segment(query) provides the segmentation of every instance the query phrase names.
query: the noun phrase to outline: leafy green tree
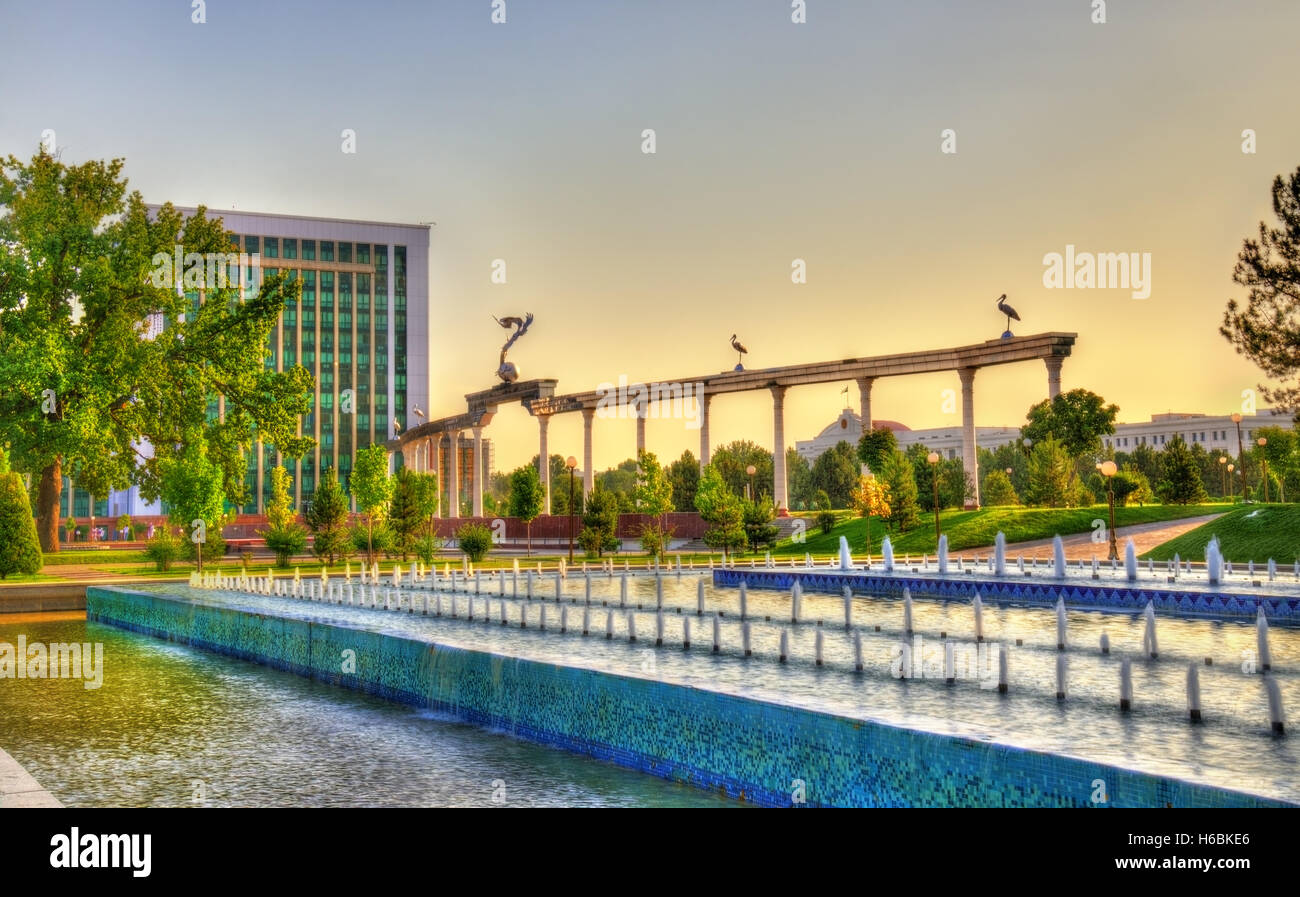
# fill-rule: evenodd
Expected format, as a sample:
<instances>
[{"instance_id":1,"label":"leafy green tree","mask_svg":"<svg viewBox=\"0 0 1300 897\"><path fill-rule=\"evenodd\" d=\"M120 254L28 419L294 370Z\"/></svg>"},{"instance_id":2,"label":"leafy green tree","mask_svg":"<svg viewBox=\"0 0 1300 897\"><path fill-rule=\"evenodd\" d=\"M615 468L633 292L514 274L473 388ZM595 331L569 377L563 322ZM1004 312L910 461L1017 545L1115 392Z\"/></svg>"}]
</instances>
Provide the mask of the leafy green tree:
<instances>
[{"instance_id":1,"label":"leafy green tree","mask_svg":"<svg viewBox=\"0 0 1300 897\"><path fill-rule=\"evenodd\" d=\"M456 532L456 539L461 550L471 562L477 563L483 560L492 548L492 532L487 526L480 523L470 522L462 525Z\"/></svg>"},{"instance_id":2,"label":"leafy green tree","mask_svg":"<svg viewBox=\"0 0 1300 897\"><path fill-rule=\"evenodd\" d=\"M1269 402L1292 411L1300 406L1300 355L1295 348L1300 345L1300 254L1300 170L1300 166L1287 180L1278 175L1272 183L1272 208L1280 226L1271 227L1265 222L1260 222L1258 239L1246 238L1233 272L1233 281L1248 290L1244 308L1235 299L1229 300L1219 332L1235 349L1259 367L1270 380L1282 382L1279 386L1260 385L1261 394Z\"/></svg>"},{"instance_id":3,"label":"leafy green tree","mask_svg":"<svg viewBox=\"0 0 1300 897\"><path fill-rule=\"evenodd\" d=\"M890 500L887 487L875 474L860 474L856 485L851 495L851 506L856 513L865 520L865 545L867 552L871 551L870 521L872 517L886 518L891 513Z\"/></svg>"},{"instance_id":4,"label":"leafy green tree","mask_svg":"<svg viewBox=\"0 0 1300 897\"><path fill-rule=\"evenodd\" d=\"M43 566L43 558L27 491L20 474L9 470L4 452L0 449L0 580L11 574L37 574Z\"/></svg>"},{"instance_id":5,"label":"leafy green tree","mask_svg":"<svg viewBox=\"0 0 1300 897\"><path fill-rule=\"evenodd\" d=\"M292 509L291 491L294 479L281 464L270 469L271 496L266 506L268 528L260 533L269 549L275 554L277 566L284 567L289 565L293 556L305 550L307 533L305 529L296 522L296 515Z\"/></svg>"},{"instance_id":6,"label":"leafy green tree","mask_svg":"<svg viewBox=\"0 0 1300 897\"><path fill-rule=\"evenodd\" d=\"M664 516L673 509L672 485L654 453L642 450L639 455L639 467L636 486L631 497L638 512L653 517L655 522L642 525L640 534L643 549L653 557L662 557L673 531L665 524Z\"/></svg>"},{"instance_id":7,"label":"leafy green tree","mask_svg":"<svg viewBox=\"0 0 1300 897\"><path fill-rule=\"evenodd\" d=\"M775 508L768 501L761 499L757 501L744 500L742 504L745 533L751 551L756 551L763 546L772 547L776 545L779 529L773 523Z\"/></svg>"},{"instance_id":8,"label":"leafy green tree","mask_svg":"<svg viewBox=\"0 0 1300 897\"><path fill-rule=\"evenodd\" d=\"M744 545L746 541L746 534L742 501L727 485L717 468L710 463L704 467L695 497L695 506L707 526L703 539L708 546L721 550L724 556L729 552Z\"/></svg>"},{"instance_id":9,"label":"leafy green tree","mask_svg":"<svg viewBox=\"0 0 1300 897\"><path fill-rule=\"evenodd\" d=\"M858 457L862 463L867 465L870 471L874 473L879 473L885 460L897 450L897 440L891 428L884 427L865 430L859 440L857 450Z\"/></svg>"},{"instance_id":10,"label":"leafy green tree","mask_svg":"<svg viewBox=\"0 0 1300 897\"><path fill-rule=\"evenodd\" d=\"M356 451L354 467L349 481L352 493L359 511L366 515L368 537L366 548L368 562L373 563L375 558L375 548L373 537L375 522L385 522L389 504L394 494L394 481L389 472L389 456L385 445L376 443Z\"/></svg>"},{"instance_id":11,"label":"leafy green tree","mask_svg":"<svg viewBox=\"0 0 1300 897\"><path fill-rule=\"evenodd\" d=\"M1165 446L1162 452L1164 477L1157 486L1156 490L1161 502L1165 504L1178 504L1182 505L1203 502L1207 499L1200 470L1192 453L1180 434L1176 434Z\"/></svg>"},{"instance_id":12,"label":"leafy green tree","mask_svg":"<svg viewBox=\"0 0 1300 897\"><path fill-rule=\"evenodd\" d=\"M1106 405L1103 397L1084 389L1075 389L1058 395L1053 399L1042 401L1031 407L1027 415L1028 422L1021 429L1021 437L1030 439L1034 445L1049 439L1055 439L1072 459L1089 454L1095 455L1100 451L1102 437L1115 431L1114 425L1119 409L1115 404Z\"/></svg>"},{"instance_id":13,"label":"leafy green tree","mask_svg":"<svg viewBox=\"0 0 1300 897\"><path fill-rule=\"evenodd\" d=\"M187 219L168 203L151 216L138 193L128 193L121 159L69 165L41 150L26 164L11 156L0 162L0 384L0 442L11 445L15 468L35 476L38 531L44 551L58 552L57 528L62 476L69 475L95 496L136 484L146 499L157 499L163 490L160 466L170 451L142 459L138 445L169 446L202 435L207 457L223 471L225 493L237 502L245 493L245 453L257 435L289 457L301 456L313 443L296 435L299 418L307 410L313 379L302 366L278 374L265 366L266 345L284 305L297 302L301 287L285 273L265 278L257 295L238 302L236 283L224 288L216 278L226 265L212 264L213 281L187 282L180 297L169 265L178 246L185 254L230 253L231 235L201 207ZM209 399L224 397L224 417L206 421ZM162 330L145 331L150 321L166 323Z\"/></svg>"},{"instance_id":14,"label":"leafy green tree","mask_svg":"<svg viewBox=\"0 0 1300 897\"><path fill-rule=\"evenodd\" d=\"M631 495L636 483L637 465L635 458L628 458L615 467L597 474L594 481L609 493L619 498L621 509L629 514L633 508L631 500Z\"/></svg>"},{"instance_id":15,"label":"leafy green tree","mask_svg":"<svg viewBox=\"0 0 1300 897\"><path fill-rule=\"evenodd\" d=\"M194 547L199 572L203 570L203 550L205 543L215 553L219 547L224 552L224 542L221 538L225 498L223 470L208 455L206 441L199 435L185 441L179 451L168 453L155 450L161 497L168 507L171 522L184 528L186 541Z\"/></svg>"},{"instance_id":16,"label":"leafy green tree","mask_svg":"<svg viewBox=\"0 0 1300 897\"><path fill-rule=\"evenodd\" d=\"M671 487L674 506L674 510L681 512L689 512L694 510L694 496L700 477L700 468L698 459L687 449L678 459L670 464L667 469L667 477Z\"/></svg>"},{"instance_id":17,"label":"leafy green tree","mask_svg":"<svg viewBox=\"0 0 1300 897\"><path fill-rule=\"evenodd\" d=\"M403 466L396 475L394 490L388 513L388 524L395 541L395 548L404 561L411 552L416 552L416 543L421 535L430 536L430 522L436 512L437 499L435 474L419 473Z\"/></svg>"},{"instance_id":18,"label":"leafy green tree","mask_svg":"<svg viewBox=\"0 0 1300 897\"><path fill-rule=\"evenodd\" d=\"M752 480L746 470L751 465L757 469L753 479L753 490L756 495L774 495L774 461L772 452L748 440L737 440L718 447L711 454L710 463L715 467L725 483L736 495L744 495Z\"/></svg>"},{"instance_id":19,"label":"leafy green tree","mask_svg":"<svg viewBox=\"0 0 1300 897\"><path fill-rule=\"evenodd\" d=\"M544 506L545 494L536 465L528 464L514 471L511 476L509 495L510 516L517 518L525 522L527 533L527 553L531 557L531 524L541 513Z\"/></svg>"},{"instance_id":20,"label":"leafy green tree","mask_svg":"<svg viewBox=\"0 0 1300 897\"><path fill-rule=\"evenodd\" d=\"M348 530L349 514L348 499L338 481L336 473L333 469L325 469L322 473L305 514L306 523L313 533L313 554L330 565L351 555L351 537Z\"/></svg>"},{"instance_id":21,"label":"leafy green tree","mask_svg":"<svg viewBox=\"0 0 1300 897\"><path fill-rule=\"evenodd\" d=\"M132 540L132 521L129 514L123 513L115 520L115 532L126 534L122 537L127 540Z\"/></svg>"},{"instance_id":22,"label":"leafy green tree","mask_svg":"<svg viewBox=\"0 0 1300 897\"><path fill-rule=\"evenodd\" d=\"M981 491L982 503L988 507L1015 505L1019 503L1019 499L1010 479L1003 470L992 470L985 476Z\"/></svg>"},{"instance_id":23,"label":"leafy green tree","mask_svg":"<svg viewBox=\"0 0 1300 897\"><path fill-rule=\"evenodd\" d=\"M1031 506L1064 507L1075 501L1078 478L1066 449L1055 439L1049 437L1033 444L1029 458L1028 486L1024 501Z\"/></svg>"},{"instance_id":24,"label":"leafy green tree","mask_svg":"<svg viewBox=\"0 0 1300 897\"><path fill-rule=\"evenodd\" d=\"M1255 463L1258 470L1261 466L1258 462L1266 459L1271 481L1276 477L1276 487L1270 483L1270 495L1274 500L1285 502L1285 490L1287 479L1293 479L1300 470L1300 438L1295 431L1274 426L1260 428L1253 434L1256 439L1265 438L1267 443L1262 447L1256 445L1255 452L1259 457Z\"/></svg>"},{"instance_id":25,"label":"leafy green tree","mask_svg":"<svg viewBox=\"0 0 1300 897\"><path fill-rule=\"evenodd\" d=\"M833 508L845 508L850 506L851 496L860 476L860 463L855 449L848 441L841 441L834 446L821 454L814 462L811 473L811 482L814 489L826 492Z\"/></svg>"},{"instance_id":26,"label":"leafy green tree","mask_svg":"<svg viewBox=\"0 0 1300 897\"><path fill-rule=\"evenodd\" d=\"M885 519L900 532L914 528L919 520L918 493L914 469L906 454L896 449L878 459L877 472L886 489L889 498L890 510Z\"/></svg>"},{"instance_id":27,"label":"leafy green tree","mask_svg":"<svg viewBox=\"0 0 1300 897\"><path fill-rule=\"evenodd\" d=\"M787 486L790 498L791 510L807 510L816 507L816 491L812 487L811 464L793 447L789 447L786 454Z\"/></svg>"},{"instance_id":28,"label":"leafy green tree","mask_svg":"<svg viewBox=\"0 0 1300 897\"><path fill-rule=\"evenodd\" d=\"M158 528L154 536L147 540L144 550L145 557L154 563L156 572L165 572L170 570L171 566L179 556L181 551L180 542L167 526Z\"/></svg>"},{"instance_id":29,"label":"leafy green tree","mask_svg":"<svg viewBox=\"0 0 1300 897\"><path fill-rule=\"evenodd\" d=\"M579 536L579 542L588 556L599 557L606 551L616 552L622 546L617 534L619 519L619 505L618 498L597 484L587 502L583 517L583 528Z\"/></svg>"}]
</instances>

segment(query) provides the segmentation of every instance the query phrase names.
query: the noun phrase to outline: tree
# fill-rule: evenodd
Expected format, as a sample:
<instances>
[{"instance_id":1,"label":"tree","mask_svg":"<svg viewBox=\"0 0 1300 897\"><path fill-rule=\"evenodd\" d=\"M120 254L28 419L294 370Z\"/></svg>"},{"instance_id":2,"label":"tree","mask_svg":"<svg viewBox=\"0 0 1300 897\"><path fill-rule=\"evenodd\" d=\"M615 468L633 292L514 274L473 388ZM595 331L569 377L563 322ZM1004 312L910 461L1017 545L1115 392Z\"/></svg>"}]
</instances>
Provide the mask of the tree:
<instances>
[{"instance_id":1,"label":"tree","mask_svg":"<svg viewBox=\"0 0 1300 897\"><path fill-rule=\"evenodd\" d=\"M1065 448L1056 439L1049 437L1033 444L1028 461L1028 486L1025 496L1025 503L1032 506L1064 507L1076 500L1077 478L1071 460Z\"/></svg>"},{"instance_id":2,"label":"tree","mask_svg":"<svg viewBox=\"0 0 1300 897\"><path fill-rule=\"evenodd\" d=\"M367 560L373 564L375 556L374 524L385 520L389 504L393 497L395 485L393 479L389 474L389 456L385 445L376 443L356 451L354 467L349 481L353 497L356 501L358 510L365 514L367 519Z\"/></svg>"},{"instance_id":3,"label":"tree","mask_svg":"<svg viewBox=\"0 0 1300 897\"><path fill-rule=\"evenodd\" d=\"M725 558L728 552L744 545L746 541L742 501L727 485L717 468L711 463L703 469L694 500L696 508L707 525L703 540L709 547L721 550Z\"/></svg>"},{"instance_id":4,"label":"tree","mask_svg":"<svg viewBox=\"0 0 1300 897\"><path fill-rule=\"evenodd\" d=\"M178 272L168 272L175 252L211 259L231 252L231 235L201 207L187 219L168 203L151 216L138 193L127 194L122 159L67 165L42 150L26 164L11 156L0 162L0 384L0 442L11 445L14 467L36 478L36 512L42 549L55 553L62 477L69 475L95 496L136 484L148 501L161 496L160 464L171 452L143 453L141 446L169 447L201 435L207 443L205 455L223 471L225 493L238 502L245 493L246 452L256 435L288 457L301 456L313 442L296 435L299 418L308 408L313 379L300 365L282 373L265 368L266 345L284 305L297 302L301 287L285 273L265 278L256 296L238 302L236 284L222 286L225 263L211 263L212 282L191 270L181 282L188 295L177 295ZM207 405L213 397L224 397L224 417L207 422ZM150 321L166 322L162 330L147 330Z\"/></svg>"},{"instance_id":5,"label":"tree","mask_svg":"<svg viewBox=\"0 0 1300 897\"><path fill-rule=\"evenodd\" d=\"M269 528L261 532L268 549L275 553L278 567L288 566L293 556L302 552L306 546L306 530L296 523L296 515L292 509L291 501L292 477L282 465L277 465L270 470L271 497L266 507Z\"/></svg>"},{"instance_id":6,"label":"tree","mask_svg":"<svg viewBox=\"0 0 1300 897\"><path fill-rule=\"evenodd\" d=\"M1300 344L1300 170L1300 166L1287 180L1278 175L1272 183L1272 208L1281 227L1270 227L1264 222L1260 222L1258 239L1246 238L1233 272L1233 281L1248 290L1244 309L1235 299L1229 300L1219 332L1238 352L1252 361L1271 379L1284 382L1276 388L1260 384L1261 393L1266 400L1290 411L1300 408L1300 354L1295 350Z\"/></svg>"},{"instance_id":7,"label":"tree","mask_svg":"<svg viewBox=\"0 0 1300 897\"><path fill-rule=\"evenodd\" d=\"M43 558L27 491L20 474L10 471L4 452L0 449L0 580L11 574L37 574L43 566Z\"/></svg>"},{"instance_id":8,"label":"tree","mask_svg":"<svg viewBox=\"0 0 1300 897\"><path fill-rule=\"evenodd\" d=\"M125 539L132 540L132 521L129 514L124 513L119 515L115 523L115 531L120 533L125 531Z\"/></svg>"},{"instance_id":9,"label":"tree","mask_svg":"<svg viewBox=\"0 0 1300 897\"><path fill-rule=\"evenodd\" d=\"M700 477L700 470L698 459L687 449L679 458L668 466L667 475L672 491L674 510L681 512L689 512L694 510L694 497Z\"/></svg>"},{"instance_id":10,"label":"tree","mask_svg":"<svg viewBox=\"0 0 1300 897\"><path fill-rule=\"evenodd\" d=\"M787 479L791 510L807 510L815 507L815 493L812 484L810 463L793 447L789 447L786 454Z\"/></svg>"},{"instance_id":11,"label":"tree","mask_svg":"<svg viewBox=\"0 0 1300 897\"><path fill-rule=\"evenodd\" d=\"M462 525L456 532L457 542L461 550L472 563L479 563L490 551L493 543L491 530L486 526L480 523L469 522Z\"/></svg>"},{"instance_id":12,"label":"tree","mask_svg":"<svg viewBox=\"0 0 1300 897\"><path fill-rule=\"evenodd\" d=\"M895 449L879 458L877 470L889 499L890 509L885 518L900 532L908 530L916 526L919 519L918 492L912 463L904 453Z\"/></svg>"},{"instance_id":13,"label":"tree","mask_svg":"<svg viewBox=\"0 0 1300 897\"><path fill-rule=\"evenodd\" d=\"M982 502L986 506L998 506L1015 505L1019 503L1019 498L1012 484L1011 480L1003 470L991 470L985 477L981 489Z\"/></svg>"},{"instance_id":14,"label":"tree","mask_svg":"<svg viewBox=\"0 0 1300 897\"><path fill-rule=\"evenodd\" d=\"M850 506L851 496L860 474L860 466L856 450L848 441L841 441L833 447L820 455L814 463L811 474L811 482L814 489L826 491L834 508L845 508Z\"/></svg>"},{"instance_id":15,"label":"tree","mask_svg":"<svg viewBox=\"0 0 1300 897\"><path fill-rule=\"evenodd\" d=\"M747 541L751 551L757 551L760 546L775 547L779 530L772 522L775 515L775 507L766 500L751 501L746 499L742 504L743 522Z\"/></svg>"},{"instance_id":16,"label":"tree","mask_svg":"<svg viewBox=\"0 0 1300 897\"><path fill-rule=\"evenodd\" d=\"M757 469L752 481L754 494L774 494L774 461L772 452L748 440L738 440L720 446L712 452L710 460L727 486L737 495L744 495L751 482L751 478L747 472L748 465Z\"/></svg>"},{"instance_id":17,"label":"tree","mask_svg":"<svg viewBox=\"0 0 1300 897\"><path fill-rule=\"evenodd\" d=\"M544 506L545 494L536 465L528 464L513 472L510 479L509 500L510 516L525 521L527 532L527 553L531 557L531 524L541 513Z\"/></svg>"},{"instance_id":18,"label":"tree","mask_svg":"<svg viewBox=\"0 0 1300 897\"><path fill-rule=\"evenodd\" d=\"M865 521L865 547L869 554L871 548L870 521L873 516L886 517L890 512L889 497L885 485L873 474L859 474L857 485L851 494L851 506Z\"/></svg>"},{"instance_id":19,"label":"tree","mask_svg":"<svg viewBox=\"0 0 1300 897\"><path fill-rule=\"evenodd\" d=\"M1058 395L1054 398L1040 402L1031 407L1027 415L1028 423L1021 428L1021 437L1030 439L1034 445L1050 438L1058 441L1072 459L1087 454L1095 454L1100 450L1102 436L1114 433L1114 425L1119 409L1115 404L1105 405L1103 397L1084 389L1076 389Z\"/></svg>"},{"instance_id":20,"label":"tree","mask_svg":"<svg viewBox=\"0 0 1300 897\"><path fill-rule=\"evenodd\" d=\"M1277 477L1278 489L1270 485L1270 494L1278 501L1285 501L1285 485L1288 479L1294 477L1300 467L1300 436L1295 431L1275 426L1258 428L1253 435L1257 438L1266 438L1266 444L1262 447L1256 446L1255 452L1263 460L1267 460L1270 478Z\"/></svg>"},{"instance_id":21,"label":"tree","mask_svg":"<svg viewBox=\"0 0 1300 897\"><path fill-rule=\"evenodd\" d=\"M396 475L393 494L388 513L388 524L393 535L395 548L404 561L411 552L417 550L416 542L421 535L430 536L430 525L437 506L436 478L434 474L417 472L403 466Z\"/></svg>"},{"instance_id":22,"label":"tree","mask_svg":"<svg viewBox=\"0 0 1300 897\"><path fill-rule=\"evenodd\" d=\"M1156 491L1162 503L1183 505L1204 502L1207 498L1199 468L1191 451L1180 435L1175 435L1166 445L1162 452L1164 477L1156 486Z\"/></svg>"},{"instance_id":23,"label":"tree","mask_svg":"<svg viewBox=\"0 0 1300 897\"><path fill-rule=\"evenodd\" d=\"M223 470L208 456L206 441L199 435L185 440L178 451L156 455L161 497L168 507L169 521L185 529L186 540L194 547L199 572L203 570L203 544L207 542L225 551L221 535L225 498Z\"/></svg>"},{"instance_id":24,"label":"tree","mask_svg":"<svg viewBox=\"0 0 1300 897\"><path fill-rule=\"evenodd\" d=\"M897 449L897 441L892 429L886 427L867 429L860 438L857 448L857 454L862 463L867 465L868 469L874 473L879 473L886 458L890 457Z\"/></svg>"},{"instance_id":25,"label":"tree","mask_svg":"<svg viewBox=\"0 0 1300 897\"><path fill-rule=\"evenodd\" d=\"M639 455L639 467L636 486L633 491L632 498L637 511L655 518L654 523L642 525L641 536L643 547L652 557L661 557L671 536L671 530L665 526L664 516L673 509L672 485L654 453L641 451Z\"/></svg>"},{"instance_id":26,"label":"tree","mask_svg":"<svg viewBox=\"0 0 1300 897\"><path fill-rule=\"evenodd\" d=\"M336 472L332 469L325 469L322 473L305 515L306 523L313 533L313 554L330 565L351 554L351 539L348 529L349 511L347 497L338 482Z\"/></svg>"},{"instance_id":27,"label":"tree","mask_svg":"<svg viewBox=\"0 0 1300 897\"><path fill-rule=\"evenodd\" d=\"M621 544L617 534L619 519L619 503L617 497L600 486L596 485L587 501L583 517L583 528L577 540L589 556L600 557L605 551L617 551Z\"/></svg>"}]
</instances>

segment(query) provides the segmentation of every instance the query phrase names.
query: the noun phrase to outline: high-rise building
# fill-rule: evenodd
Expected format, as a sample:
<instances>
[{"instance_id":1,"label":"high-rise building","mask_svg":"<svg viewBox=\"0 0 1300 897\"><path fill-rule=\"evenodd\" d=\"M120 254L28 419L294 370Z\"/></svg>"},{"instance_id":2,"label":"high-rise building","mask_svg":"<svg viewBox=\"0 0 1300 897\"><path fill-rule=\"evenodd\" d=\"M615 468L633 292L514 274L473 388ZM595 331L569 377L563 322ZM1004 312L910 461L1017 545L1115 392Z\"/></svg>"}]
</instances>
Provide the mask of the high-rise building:
<instances>
[{"instance_id":1,"label":"high-rise building","mask_svg":"<svg viewBox=\"0 0 1300 897\"><path fill-rule=\"evenodd\" d=\"M302 420L301 433L316 439L316 448L301 459L281 459L294 478L295 503L299 508L310 498L324 469L336 469L345 487L358 449L393 438L395 422L402 429L415 421L412 407L429 408L429 225L411 225L209 209L209 217L222 217L226 230L235 234L235 250L257 258L260 268L245 272L245 290L255 289L261 277L287 270L302 282L301 302L286 306L267 344L266 367L278 371L300 364L311 373L316 385L309 412ZM270 470L278 461L273 447L258 443L248 455L246 502L232 509L242 513L261 513L270 494ZM93 513L98 517L163 513L157 504L143 502L135 488L95 503ZM92 512L90 496L65 479L62 514L86 517ZM208 414L221 415L220 403L214 399ZM197 304L200 294L191 291L188 297Z\"/></svg>"}]
</instances>

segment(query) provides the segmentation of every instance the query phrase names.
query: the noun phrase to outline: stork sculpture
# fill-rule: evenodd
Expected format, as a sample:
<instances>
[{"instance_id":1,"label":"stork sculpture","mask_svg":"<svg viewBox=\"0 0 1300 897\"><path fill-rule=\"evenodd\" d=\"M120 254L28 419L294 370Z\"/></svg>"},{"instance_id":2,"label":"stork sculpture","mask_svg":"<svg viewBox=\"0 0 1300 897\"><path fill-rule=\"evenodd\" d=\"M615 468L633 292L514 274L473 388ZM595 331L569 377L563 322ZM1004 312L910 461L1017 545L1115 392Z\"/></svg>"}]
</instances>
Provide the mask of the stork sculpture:
<instances>
[{"instance_id":1,"label":"stork sculpture","mask_svg":"<svg viewBox=\"0 0 1300 897\"><path fill-rule=\"evenodd\" d=\"M1006 325L1006 330L1002 335L1002 339L1008 339L1013 337L1010 327L1010 321L1013 319L1019 322L1021 319L1015 309L1006 303L1006 295L1005 293L1000 296L996 302L997 309L1006 316L1007 320Z\"/></svg>"},{"instance_id":2,"label":"stork sculpture","mask_svg":"<svg viewBox=\"0 0 1300 897\"><path fill-rule=\"evenodd\" d=\"M518 368L512 363L506 361L506 353L513 343L527 331L534 318L533 313L527 313L525 318L510 316L503 318L492 317L500 326L506 329L515 329L502 348L500 354L500 362L496 374L505 383L513 383L517 381L519 376Z\"/></svg>"},{"instance_id":3,"label":"stork sculpture","mask_svg":"<svg viewBox=\"0 0 1300 897\"><path fill-rule=\"evenodd\" d=\"M738 354L738 362L734 369L737 371L744 371L742 360L743 355L748 353L747 348L737 340L737 334L733 333L730 338L730 343L732 347Z\"/></svg>"}]
</instances>

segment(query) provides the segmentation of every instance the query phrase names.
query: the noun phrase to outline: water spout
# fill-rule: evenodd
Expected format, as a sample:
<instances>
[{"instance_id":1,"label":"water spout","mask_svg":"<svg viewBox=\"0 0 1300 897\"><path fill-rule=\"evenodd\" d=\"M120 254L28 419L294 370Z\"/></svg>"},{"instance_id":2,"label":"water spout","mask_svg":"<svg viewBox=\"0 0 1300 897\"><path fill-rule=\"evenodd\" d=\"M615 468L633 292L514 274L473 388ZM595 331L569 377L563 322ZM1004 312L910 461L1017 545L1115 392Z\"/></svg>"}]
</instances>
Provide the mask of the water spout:
<instances>
[{"instance_id":1,"label":"water spout","mask_svg":"<svg viewBox=\"0 0 1300 897\"><path fill-rule=\"evenodd\" d=\"M947 575L948 571L948 541L946 533L939 536L937 551L937 559L938 571L940 575Z\"/></svg>"},{"instance_id":2,"label":"water spout","mask_svg":"<svg viewBox=\"0 0 1300 897\"><path fill-rule=\"evenodd\" d=\"M1136 548L1133 538L1129 537L1126 541L1125 554L1125 568L1127 580L1131 582L1136 580L1138 575Z\"/></svg>"},{"instance_id":3,"label":"water spout","mask_svg":"<svg viewBox=\"0 0 1300 897\"><path fill-rule=\"evenodd\" d=\"M846 630L851 629L852 621L852 590L846 585L843 590L844 625Z\"/></svg>"},{"instance_id":4,"label":"water spout","mask_svg":"<svg viewBox=\"0 0 1300 897\"><path fill-rule=\"evenodd\" d=\"M1132 706L1132 679L1131 660L1125 659L1121 662L1120 671L1120 710L1124 712L1130 711Z\"/></svg>"},{"instance_id":5,"label":"water spout","mask_svg":"<svg viewBox=\"0 0 1300 897\"><path fill-rule=\"evenodd\" d=\"M1186 678L1186 688L1189 717L1192 723L1202 722L1201 701L1198 670L1195 662L1190 662L1188 666Z\"/></svg>"},{"instance_id":6,"label":"water spout","mask_svg":"<svg viewBox=\"0 0 1300 897\"><path fill-rule=\"evenodd\" d=\"M1270 675L1266 680L1271 731L1276 735L1280 736L1285 734L1285 724L1281 694L1278 682Z\"/></svg>"},{"instance_id":7,"label":"water spout","mask_svg":"<svg viewBox=\"0 0 1300 897\"><path fill-rule=\"evenodd\" d=\"M1067 634L1067 622L1066 611L1063 596L1058 598L1056 609L1057 645L1059 651L1064 651L1066 646Z\"/></svg>"},{"instance_id":8,"label":"water spout","mask_svg":"<svg viewBox=\"0 0 1300 897\"><path fill-rule=\"evenodd\" d=\"M892 543L888 535L883 538L882 545L882 560L885 572L893 572L894 564L894 557Z\"/></svg>"},{"instance_id":9,"label":"water spout","mask_svg":"<svg viewBox=\"0 0 1300 897\"><path fill-rule=\"evenodd\" d=\"M994 573L999 577L1004 577L1006 574L1006 539L1003 531L998 531L995 537L994 556Z\"/></svg>"},{"instance_id":10,"label":"water spout","mask_svg":"<svg viewBox=\"0 0 1300 897\"><path fill-rule=\"evenodd\" d=\"M1257 609L1257 644L1260 672L1266 672L1271 670L1271 653L1269 641L1269 626L1262 607Z\"/></svg>"},{"instance_id":11,"label":"water spout","mask_svg":"<svg viewBox=\"0 0 1300 897\"><path fill-rule=\"evenodd\" d=\"M903 604L904 632L910 636L913 632L913 603L911 594L909 589L905 587L903 591Z\"/></svg>"},{"instance_id":12,"label":"water spout","mask_svg":"<svg viewBox=\"0 0 1300 897\"><path fill-rule=\"evenodd\" d=\"M746 620L748 616L747 599L747 588L746 584L743 580L739 586L739 592L740 618L742 622Z\"/></svg>"},{"instance_id":13,"label":"water spout","mask_svg":"<svg viewBox=\"0 0 1300 897\"><path fill-rule=\"evenodd\" d=\"M984 641L983 614L983 605L980 596L976 593L972 603L974 618L975 635L977 643Z\"/></svg>"},{"instance_id":14,"label":"water spout","mask_svg":"<svg viewBox=\"0 0 1300 897\"><path fill-rule=\"evenodd\" d=\"M1058 654L1056 661L1056 700L1063 701L1066 696L1067 660L1067 655L1063 654Z\"/></svg>"},{"instance_id":15,"label":"water spout","mask_svg":"<svg viewBox=\"0 0 1300 897\"><path fill-rule=\"evenodd\" d=\"M847 539L845 536L841 536L839 542L840 542L839 553L839 563L841 571L847 571L853 568L852 558Z\"/></svg>"},{"instance_id":16,"label":"water spout","mask_svg":"<svg viewBox=\"0 0 1300 897\"><path fill-rule=\"evenodd\" d=\"M1054 569L1054 576L1057 578L1065 578L1067 566L1063 542L1061 536L1055 535L1053 541Z\"/></svg>"},{"instance_id":17,"label":"water spout","mask_svg":"<svg viewBox=\"0 0 1300 897\"><path fill-rule=\"evenodd\" d=\"M1152 602L1148 601L1144 613L1146 624L1143 639L1143 651L1153 658L1158 658L1158 647L1156 633L1155 615Z\"/></svg>"}]
</instances>

